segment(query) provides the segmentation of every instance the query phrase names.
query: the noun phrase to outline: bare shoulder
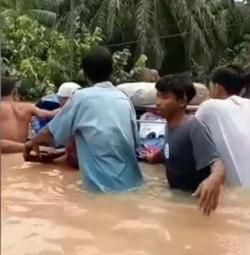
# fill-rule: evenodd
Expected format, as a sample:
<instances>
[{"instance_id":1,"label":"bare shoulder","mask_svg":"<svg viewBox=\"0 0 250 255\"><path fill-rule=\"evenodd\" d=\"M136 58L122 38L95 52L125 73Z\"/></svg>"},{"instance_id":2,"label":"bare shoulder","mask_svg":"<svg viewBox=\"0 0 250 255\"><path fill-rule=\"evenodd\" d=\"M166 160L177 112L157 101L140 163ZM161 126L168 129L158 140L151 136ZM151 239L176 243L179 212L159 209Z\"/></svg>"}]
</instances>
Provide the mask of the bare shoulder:
<instances>
[{"instance_id":1,"label":"bare shoulder","mask_svg":"<svg viewBox=\"0 0 250 255\"><path fill-rule=\"evenodd\" d=\"M27 112L25 113L29 113L32 114L34 111L36 107L33 103L27 102L20 102L20 108L21 108L25 111Z\"/></svg>"},{"instance_id":2,"label":"bare shoulder","mask_svg":"<svg viewBox=\"0 0 250 255\"><path fill-rule=\"evenodd\" d=\"M24 102L8 101L2 101L1 104L1 119L18 118L26 119L27 118L29 119L31 115L32 108L32 104Z\"/></svg>"},{"instance_id":3,"label":"bare shoulder","mask_svg":"<svg viewBox=\"0 0 250 255\"><path fill-rule=\"evenodd\" d=\"M23 118L28 118L28 119L32 117L32 114L34 111L35 106L32 103L28 102L15 102L14 108L16 113L18 113L19 116L23 116Z\"/></svg>"}]
</instances>

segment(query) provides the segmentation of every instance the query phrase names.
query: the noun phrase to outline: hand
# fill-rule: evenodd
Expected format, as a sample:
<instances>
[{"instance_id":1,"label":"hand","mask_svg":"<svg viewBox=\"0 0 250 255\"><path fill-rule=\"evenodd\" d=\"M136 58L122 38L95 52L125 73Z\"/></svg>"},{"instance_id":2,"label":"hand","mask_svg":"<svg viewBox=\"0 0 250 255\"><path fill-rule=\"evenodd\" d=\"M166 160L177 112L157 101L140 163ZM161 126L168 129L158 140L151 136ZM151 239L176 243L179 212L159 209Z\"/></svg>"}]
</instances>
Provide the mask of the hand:
<instances>
[{"instance_id":1,"label":"hand","mask_svg":"<svg viewBox=\"0 0 250 255\"><path fill-rule=\"evenodd\" d=\"M221 183L215 178L209 177L203 181L199 186L194 194L199 200L199 205L200 211L201 209L204 214L204 215L209 216L211 212L217 208L218 203L219 199L220 189Z\"/></svg>"},{"instance_id":2,"label":"hand","mask_svg":"<svg viewBox=\"0 0 250 255\"><path fill-rule=\"evenodd\" d=\"M158 150L153 149L149 150L145 148L143 149L138 150L139 158L144 160L150 163L153 163L155 156L158 152Z\"/></svg>"},{"instance_id":3,"label":"hand","mask_svg":"<svg viewBox=\"0 0 250 255\"><path fill-rule=\"evenodd\" d=\"M149 150L151 151L145 152L144 157L145 160L149 163L153 163L154 161L155 155L158 153L153 150Z\"/></svg>"},{"instance_id":4,"label":"hand","mask_svg":"<svg viewBox=\"0 0 250 255\"><path fill-rule=\"evenodd\" d=\"M47 164L52 162L56 159L61 157L65 155L65 149L59 149L59 150L49 147L45 147L41 149L40 154L39 161L43 163L47 163Z\"/></svg>"},{"instance_id":5,"label":"hand","mask_svg":"<svg viewBox=\"0 0 250 255\"><path fill-rule=\"evenodd\" d=\"M34 144L30 141L29 141L24 144L23 155L25 161L33 161L34 157L37 157L35 158L39 157L39 148L38 146L34 146ZM31 154L32 151L36 151L37 155L36 156L32 155Z\"/></svg>"},{"instance_id":6,"label":"hand","mask_svg":"<svg viewBox=\"0 0 250 255\"><path fill-rule=\"evenodd\" d=\"M61 110L61 108L59 108L54 110L50 113L54 116L57 115Z\"/></svg>"}]
</instances>

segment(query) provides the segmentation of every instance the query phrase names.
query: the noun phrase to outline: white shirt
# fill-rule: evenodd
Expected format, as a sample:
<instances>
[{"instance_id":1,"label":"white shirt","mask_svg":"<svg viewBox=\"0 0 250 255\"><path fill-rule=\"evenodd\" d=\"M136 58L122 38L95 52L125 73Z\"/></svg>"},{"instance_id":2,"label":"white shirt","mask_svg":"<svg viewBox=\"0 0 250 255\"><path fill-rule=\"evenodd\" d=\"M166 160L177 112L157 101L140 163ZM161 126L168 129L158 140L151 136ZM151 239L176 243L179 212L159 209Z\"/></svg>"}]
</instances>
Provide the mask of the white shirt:
<instances>
[{"instance_id":1,"label":"white shirt","mask_svg":"<svg viewBox=\"0 0 250 255\"><path fill-rule=\"evenodd\" d=\"M196 114L196 117L208 126L212 134L212 137L225 164L226 170L226 181L232 185L240 185L246 187L250 187L250 100L248 99L237 96L232 96L225 100L215 99L208 100L202 104Z\"/></svg>"}]
</instances>

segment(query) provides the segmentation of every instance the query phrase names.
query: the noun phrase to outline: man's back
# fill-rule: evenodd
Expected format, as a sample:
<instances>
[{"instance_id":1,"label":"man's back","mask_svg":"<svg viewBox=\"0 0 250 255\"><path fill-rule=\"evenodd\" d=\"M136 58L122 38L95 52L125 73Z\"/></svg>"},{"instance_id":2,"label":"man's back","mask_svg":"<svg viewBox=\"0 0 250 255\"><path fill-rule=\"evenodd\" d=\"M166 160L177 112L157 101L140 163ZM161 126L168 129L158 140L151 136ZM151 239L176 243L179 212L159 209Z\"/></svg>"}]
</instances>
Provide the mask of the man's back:
<instances>
[{"instance_id":1,"label":"man's back","mask_svg":"<svg viewBox=\"0 0 250 255\"><path fill-rule=\"evenodd\" d=\"M31 113L30 109L30 105L29 103L17 102L9 100L4 100L2 101L1 102L1 127L2 139L5 139L20 142L25 142L28 136L29 126L30 121L32 116Z\"/></svg>"},{"instance_id":2,"label":"man's back","mask_svg":"<svg viewBox=\"0 0 250 255\"><path fill-rule=\"evenodd\" d=\"M250 173L249 169L250 143L250 100L235 96L233 96L225 100L209 100L202 105L201 106L196 115L200 120L207 124L211 131L213 138L226 166L226 176L227 182L233 185L241 185L250 187Z\"/></svg>"},{"instance_id":3,"label":"man's back","mask_svg":"<svg viewBox=\"0 0 250 255\"><path fill-rule=\"evenodd\" d=\"M140 185L142 181L142 177L137 163L135 151L137 144L137 133L135 119L135 114L128 98L111 85L111 83L106 82L96 86L78 91L72 98L72 106L69 110L75 115L65 113L65 116L74 118L72 121L71 132L75 137L79 164L81 172L83 173L87 182L92 188L103 191L120 191L135 187ZM57 129L58 123L63 116L59 115L49 125L56 141L61 141L63 134ZM66 125L63 132L68 132Z\"/></svg>"}]
</instances>

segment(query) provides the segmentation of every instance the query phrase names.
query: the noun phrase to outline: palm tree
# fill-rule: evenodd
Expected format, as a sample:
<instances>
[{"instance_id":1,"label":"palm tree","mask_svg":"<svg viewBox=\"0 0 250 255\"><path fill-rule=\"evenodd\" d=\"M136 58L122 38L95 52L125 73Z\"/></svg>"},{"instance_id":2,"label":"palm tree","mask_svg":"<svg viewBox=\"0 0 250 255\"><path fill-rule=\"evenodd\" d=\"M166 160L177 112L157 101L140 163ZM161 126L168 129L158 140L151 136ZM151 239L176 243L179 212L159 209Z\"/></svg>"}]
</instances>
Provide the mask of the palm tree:
<instances>
[{"instance_id":1,"label":"palm tree","mask_svg":"<svg viewBox=\"0 0 250 255\"><path fill-rule=\"evenodd\" d=\"M57 12L59 1L53 0L55 1L45 0L41 1L37 0L1 0L1 13L13 16L27 15L35 19L40 23L47 26L51 27L51 26L55 25L57 18Z\"/></svg>"},{"instance_id":2,"label":"palm tree","mask_svg":"<svg viewBox=\"0 0 250 255\"><path fill-rule=\"evenodd\" d=\"M197 62L208 67L212 62L213 56L212 52L218 45L225 44L226 40L226 22L225 15L227 14L222 6L227 0L133 0L80 0L81 4L84 6L82 20L91 27L100 26L103 30L107 42L112 43L136 40L136 46L131 47L138 53L146 53L155 65L159 66L166 52L166 38L168 37L175 44L176 40L182 41L185 49L186 55L188 59L193 59Z\"/></svg>"}]
</instances>

